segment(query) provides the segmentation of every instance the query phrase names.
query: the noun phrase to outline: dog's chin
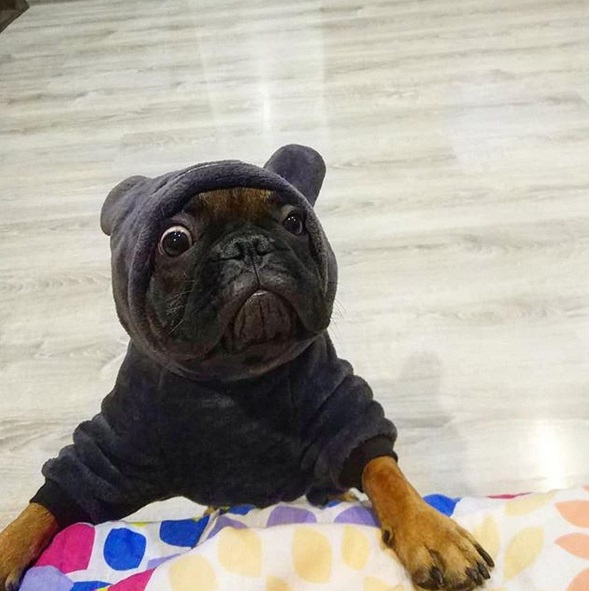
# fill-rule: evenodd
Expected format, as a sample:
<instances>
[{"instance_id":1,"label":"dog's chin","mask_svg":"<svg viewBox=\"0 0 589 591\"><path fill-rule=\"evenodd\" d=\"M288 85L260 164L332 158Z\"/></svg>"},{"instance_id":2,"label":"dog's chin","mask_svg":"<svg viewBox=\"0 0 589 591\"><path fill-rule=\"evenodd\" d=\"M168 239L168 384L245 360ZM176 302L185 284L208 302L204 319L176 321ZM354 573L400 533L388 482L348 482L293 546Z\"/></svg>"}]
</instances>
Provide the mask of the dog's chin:
<instances>
[{"instance_id":1,"label":"dog's chin","mask_svg":"<svg viewBox=\"0 0 589 591\"><path fill-rule=\"evenodd\" d=\"M291 359L305 347L312 335L305 330L294 308L286 299L266 290L258 290L248 298L227 325L220 340L209 352L203 360L207 365L215 367L224 373L233 374L259 375Z\"/></svg>"},{"instance_id":2,"label":"dog's chin","mask_svg":"<svg viewBox=\"0 0 589 591\"><path fill-rule=\"evenodd\" d=\"M245 298L237 309L228 307L228 314L218 335L211 344L197 343L186 340L169 339L160 347L170 354L171 367L175 367L178 373L200 379L218 379L232 381L261 375L297 357L317 336L322 330L313 331L305 327L293 304L285 298L269 290L259 289ZM221 310L219 321L225 316Z\"/></svg>"},{"instance_id":3,"label":"dog's chin","mask_svg":"<svg viewBox=\"0 0 589 591\"><path fill-rule=\"evenodd\" d=\"M279 350L294 340L299 332L301 327L296 311L289 302L276 294L265 290L258 290L249 296L228 324L223 334L219 344L221 351L227 355L260 354L266 351Z\"/></svg>"}]
</instances>

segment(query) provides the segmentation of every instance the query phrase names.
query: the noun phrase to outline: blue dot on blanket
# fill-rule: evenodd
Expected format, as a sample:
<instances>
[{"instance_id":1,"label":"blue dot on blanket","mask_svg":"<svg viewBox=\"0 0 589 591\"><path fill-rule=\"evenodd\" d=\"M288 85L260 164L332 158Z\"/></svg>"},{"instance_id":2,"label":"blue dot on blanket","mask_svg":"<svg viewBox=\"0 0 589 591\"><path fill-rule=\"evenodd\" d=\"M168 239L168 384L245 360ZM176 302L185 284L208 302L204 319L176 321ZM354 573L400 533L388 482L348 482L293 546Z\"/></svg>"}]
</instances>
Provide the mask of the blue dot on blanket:
<instances>
[{"instance_id":1,"label":"blue dot on blanket","mask_svg":"<svg viewBox=\"0 0 589 591\"><path fill-rule=\"evenodd\" d=\"M445 515L450 516L453 514L456 505L460 499L458 498L452 498L437 494L433 494L424 497L424 500L431 506L437 509L437 510Z\"/></svg>"},{"instance_id":2,"label":"blue dot on blanket","mask_svg":"<svg viewBox=\"0 0 589 591\"><path fill-rule=\"evenodd\" d=\"M161 522L159 533L161 540L171 545L186 547L194 547L197 543L209 520L209 515L196 521L191 519L181 520L170 520Z\"/></svg>"},{"instance_id":3,"label":"blue dot on blanket","mask_svg":"<svg viewBox=\"0 0 589 591\"><path fill-rule=\"evenodd\" d=\"M253 505L248 504L244 504L242 505L237 505L230 507L227 511L227 513L231 514L242 515L246 515L256 507Z\"/></svg>"},{"instance_id":4,"label":"blue dot on blanket","mask_svg":"<svg viewBox=\"0 0 589 591\"><path fill-rule=\"evenodd\" d=\"M104 547L104 556L107 564L115 570L129 570L137 568L140 564L145 553L146 545L146 539L144 536L126 528L113 529L108 535Z\"/></svg>"},{"instance_id":5,"label":"blue dot on blanket","mask_svg":"<svg viewBox=\"0 0 589 591\"><path fill-rule=\"evenodd\" d=\"M102 581L86 581L80 582L75 583L71 589L71 591L95 591L103 588L111 584Z\"/></svg>"}]
</instances>

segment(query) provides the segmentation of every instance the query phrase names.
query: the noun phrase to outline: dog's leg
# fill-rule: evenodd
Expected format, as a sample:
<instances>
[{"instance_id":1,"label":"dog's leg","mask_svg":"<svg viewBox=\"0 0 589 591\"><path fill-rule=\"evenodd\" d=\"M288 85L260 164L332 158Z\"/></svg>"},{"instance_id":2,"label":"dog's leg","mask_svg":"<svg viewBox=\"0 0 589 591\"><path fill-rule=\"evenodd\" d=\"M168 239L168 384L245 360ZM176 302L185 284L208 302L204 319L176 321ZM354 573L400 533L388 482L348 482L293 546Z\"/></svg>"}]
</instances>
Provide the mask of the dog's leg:
<instances>
[{"instance_id":1,"label":"dog's leg","mask_svg":"<svg viewBox=\"0 0 589 591\"><path fill-rule=\"evenodd\" d=\"M18 587L24 571L41 553L60 529L57 522L51 513L41 505L31 502L20 515L0 533L0 591L15 591Z\"/></svg>"},{"instance_id":2,"label":"dog's leg","mask_svg":"<svg viewBox=\"0 0 589 591\"><path fill-rule=\"evenodd\" d=\"M379 457L369 462L364 469L362 479L364 488L380 521L384 543L393 549L410 574L415 585L425 589L440 589L458 591L468 591L484 583L490 576L488 570L494 566L492 559L469 533L452 520L428 505L406 479L393 458Z\"/></svg>"}]
</instances>

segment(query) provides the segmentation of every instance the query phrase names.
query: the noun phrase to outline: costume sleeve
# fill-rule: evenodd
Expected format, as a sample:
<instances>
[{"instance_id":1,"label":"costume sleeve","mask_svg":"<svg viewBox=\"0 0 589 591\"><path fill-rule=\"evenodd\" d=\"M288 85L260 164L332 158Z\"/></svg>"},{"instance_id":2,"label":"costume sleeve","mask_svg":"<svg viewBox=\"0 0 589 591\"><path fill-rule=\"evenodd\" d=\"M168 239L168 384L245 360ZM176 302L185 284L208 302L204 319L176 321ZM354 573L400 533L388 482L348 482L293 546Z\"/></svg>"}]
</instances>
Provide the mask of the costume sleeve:
<instances>
[{"instance_id":1,"label":"costume sleeve","mask_svg":"<svg viewBox=\"0 0 589 591\"><path fill-rule=\"evenodd\" d=\"M150 502L163 498L162 465L146 446L142 447L116 431L107 421L102 413L79 425L74 432L74 443L62 449L58 457L50 460L42 467L46 482L31 500L46 507L63 527L77 521L96 523L121 518L132 513Z\"/></svg>"},{"instance_id":2,"label":"costume sleeve","mask_svg":"<svg viewBox=\"0 0 589 591\"><path fill-rule=\"evenodd\" d=\"M315 368L313 379L308 383L301 415L302 437L305 448L303 462L305 469L312 469L316 481L320 486L345 488L354 487L361 489L361 477L364 466L374 457L385 456L397 457L393 449L396 438L396 430L392 422L385 418L382 406L374 400L372 390L361 377L354 375L351 364L338 358L330 342L326 340L325 348Z\"/></svg>"},{"instance_id":3,"label":"costume sleeve","mask_svg":"<svg viewBox=\"0 0 589 591\"><path fill-rule=\"evenodd\" d=\"M160 452L157 434L157 407L152 379L143 368L133 367L128 358L121 369L114 390L104 399L100 413L91 420L81 423L74 431L72 444L62 449L57 457L48 461L42 469L46 482L31 501L46 507L63 527L77 521L96 523L121 518L156 500L167 498L167 469Z\"/></svg>"}]
</instances>

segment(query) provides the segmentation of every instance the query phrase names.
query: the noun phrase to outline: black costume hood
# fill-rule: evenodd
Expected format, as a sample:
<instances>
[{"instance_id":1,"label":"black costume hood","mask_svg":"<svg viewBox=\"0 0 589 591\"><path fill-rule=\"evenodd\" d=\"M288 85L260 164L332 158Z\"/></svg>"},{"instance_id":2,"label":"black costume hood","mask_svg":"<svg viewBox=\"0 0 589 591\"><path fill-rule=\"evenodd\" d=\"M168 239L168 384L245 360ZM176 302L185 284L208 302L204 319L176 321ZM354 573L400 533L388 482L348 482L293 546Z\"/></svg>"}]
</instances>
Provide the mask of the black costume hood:
<instances>
[{"instance_id":1,"label":"black costume hood","mask_svg":"<svg viewBox=\"0 0 589 591\"><path fill-rule=\"evenodd\" d=\"M146 315L146 296L151 273L151 261L165 220L179 212L195 194L214 190L241 187L270 190L280 195L281 200L302 209L306 216L306 227L318 258L326 301L332 306L337 282L337 269L334 255L313 208L325 176L325 164L320 154L311 148L294 144L282 147L273 155L263 168L235 160L202 163L154 178L134 176L119 183L109 194L103 206L101 216L101 229L111 238L113 292L119 319L137 347L165 366L170 367L169 360L153 338Z\"/></svg>"}]
</instances>

